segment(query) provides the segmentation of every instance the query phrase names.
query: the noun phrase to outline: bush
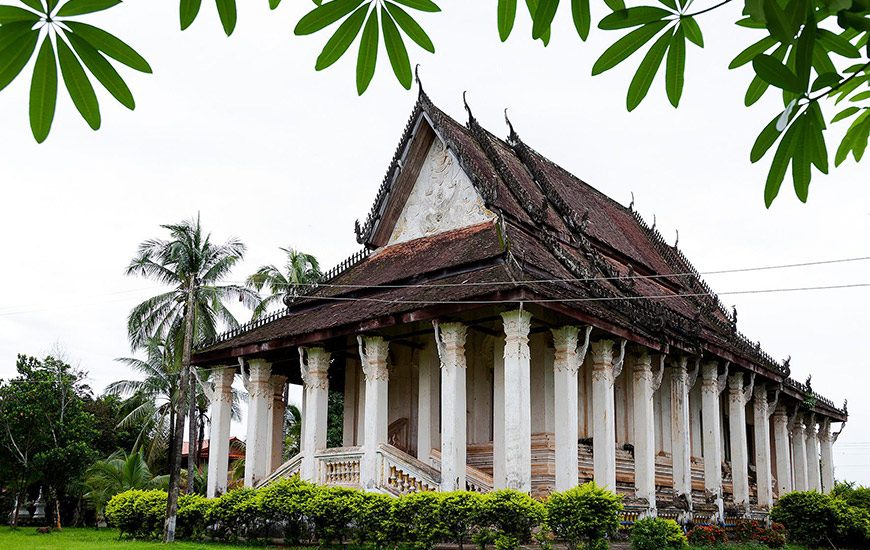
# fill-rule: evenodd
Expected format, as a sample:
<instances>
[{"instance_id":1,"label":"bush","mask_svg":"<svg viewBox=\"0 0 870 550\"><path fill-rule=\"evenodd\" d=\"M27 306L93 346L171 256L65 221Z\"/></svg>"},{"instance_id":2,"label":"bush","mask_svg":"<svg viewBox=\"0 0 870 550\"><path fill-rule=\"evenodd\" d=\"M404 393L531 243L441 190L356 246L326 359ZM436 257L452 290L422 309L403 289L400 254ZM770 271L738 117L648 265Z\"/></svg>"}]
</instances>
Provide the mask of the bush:
<instances>
[{"instance_id":1,"label":"bush","mask_svg":"<svg viewBox=\"0 0 870 550\"><path fill-rule=\"evenodd\" d=\"M721 528L717 526L699 526L694 527L688 532L687 537L689 544L693 546L712 546L724 543L728 541L725 531Z\"/></svg>"},{"instance_id":2,"label":"bush","mask_svg":"<svg viewBox=\"0 0 870 550\"><path fill-rule=\"evenodd\" d=\"M458 544L460 550L463 548L463 544L470 536L481 520L481 511L483 500L483 496L473 492L463 491L456 491L441 494L439 505L438 518L438 529L448 541Z\"/></svg>"},{"instance_id":3,"label":"bush","mask_svg":"<svg viewBox=\"0 0 870 550\"><path fill-rule=\"evenodd\" d=\"M622 509L622 498L604 488L597 487L593 482L561 492L553 493L545 503L546 517L547 524L557 538L565 541L570 549L576 548L581 542L585 542L590 546L598 546L605 536L614 534L619 526L619 514Z\"/></svg>"},{"instance_id":4,"label":"bush","mask_svg":"<svg viewBox=\"0 0 870 550\"><path fill-rule=\"evenodd\" d=\"M295 477L293 478L280 480L258 491L258 498L257 503L262 520L267 524L278 524L283 526L283 535L286 542L293 544L297 543L306 536L306 527L304 522L307 503L320 488L310 483L302 481Z\"/></svg>"},{"instance_id":5,"label":"bush","mask_svg":"<svg viewBox=\"0 0 870 550\"><path fill-rule=\"evenodd\" d=\"M635 522L632 528L631 539L632 547L636 550L665 550L669 549L680 550L689 546L686 537L681 527L673 520L657 518L647 518Z\"/></svg>"},{"instance_id":6,"label":"bush","mask_svg":"<svg viewBox=\"0 0 870 550\"><path fill-rule=\"evenodd\" d=\"M244 536L246 528L244 517L239 517L238 513L256 498L257 493L253 489L245 488L240 488L225 493L214 501L206 514L205 520L208 525L212 526L215 537L223 540L227 540Z\"/></svg>"},{"instance_id":7,"label":"bush","mask_svg":"<svg viewBox=\"0 0 870 550\"><path fill-rule=\"evenodd\" d=\"M322 545L327 544L332 541L342 542L351 533L351 524L356 516L361 503L360 491L336 487L324 487L310 492L311 496L306 503L304 509L305 514L314 527L314 538Z\"/></svg>"},{"instance_id":8,"label":"bush","mask_svg":"<svg viewBox=\"0 0 870 550\"><path fill-rule=\"evenodd\" d=\"M841 481L836 483L831 493L831 497L840 499L846 502L849 506L860 508L870 513L870 487L860 486L853 482L843 482Z\"/></svg>"},{"instance_id":9,"label":"bush","mask_svg":"<svg viewBox=\"0 0 870 550\"><path fill-rule=\"evenodd\" d=\"M110 499L105 508L105 517L108 525L119 529L121 535L125 534L136 535L141 524L140 520L135 511L135 503L144 491L138 490L129 490L118 494Z\"/></svg>"},{"instance_id":10,"label":"bush","mask_svg":"<svg viewBox=\"0 0 870 550\"><path fill-rule=\"evenodd\" d=\"M740 543L748 543L758 540L762 530L758 523L752 520L746 519L738 519L735 526L733 537L734 541Z\"/></svg>"},{"instance_id":11,"label":"bush","mask_svg":"<svg viewBox=\"0 0 870 550\"><path fill-rule=\"evenodd\" d=\"M166 518L168 493L161 490L151 490L143 492L135 502L134 507L134 511L140 523L137 534L148 537L153 536L159 537L162 533Z\"/></svg>"},{"instance_id":12,"label":"bush","mask_svg":"<svg viewBox=\"0 0 870 550\"><path fill-rule=\"evenodd\" d=\"M203 537L205 529L205 518L212 505L213 501L206 498L200 495L193 494L191 495L184 495L179 498L178 506L177 527L176 536L182 538Z\"/></svg>"},{"instance_id":13,"label":"bush","mask_svg":"<svg viewBox=\"0 0 870 550\"><path fill-rule=\"evenodd\" d=\"M762 528L758 531L756 540L769 548L779 549L785 546L786 539L784 533L778 531L772 528Z\"/></svg>"},{"instance_id":14,"label":"bush","mask_svg":"<svg viewBox=\"0 0 870 550\"><path fill-rule=\"evenodd\" d=\"M438 528L438 516L441 494L436 492L422 492L404 496L393 501L391 531L397 542L407 543L419 550L430 550L440 538L441 534Z\"/></svg>"},{"instance_id":15,"label":"bush","mask_svg":"<svg viewBox=\"0 0 870 550\"><path fill-rule=\"evenodd\" d=\"M533 530L541 525L545 514L543 505L526 494L513 490L505 489L488 493L483 498L482 503L481 526L492 528L498 545L498 538L503 537L514 539L517 544L528 543L531 539ZM501 544L506 545L511 541L505 540Z\"/></svg>"},{"instance_id":16,"label":"bush","mask_svg":"<svg viewBox=\"0 0 870 550\"><path fill-rule=\"evenodd\" d=\"M354 541L359 544L373 543L376 548L380 548L394 539L392 530L393 498L387 495L367 492L361 492L359 496L360 500L354 535Z\"/></svg>"},{"instance_id":17,"label":"bush","mask_svg":"<svg viewBox=\"0 0 870 550\"><path fill-rule=\"evenodd\" d=\"M771 520L783 524L788 533L790 542L816 547L829 546L861 547L870 544L870 518L864 510L850 506L845 502L814 491L790 493L782 496L771 511Z\"/></svg>"}]
</instances>

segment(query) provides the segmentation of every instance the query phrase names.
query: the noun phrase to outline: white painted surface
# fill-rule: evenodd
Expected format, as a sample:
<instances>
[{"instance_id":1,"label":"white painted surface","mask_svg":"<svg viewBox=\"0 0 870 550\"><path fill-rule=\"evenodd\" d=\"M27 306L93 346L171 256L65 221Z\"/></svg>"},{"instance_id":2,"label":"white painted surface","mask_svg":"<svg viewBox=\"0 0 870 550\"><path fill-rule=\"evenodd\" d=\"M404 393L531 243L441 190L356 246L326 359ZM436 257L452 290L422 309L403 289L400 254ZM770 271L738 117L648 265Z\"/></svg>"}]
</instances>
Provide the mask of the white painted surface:
<instances>
[{"instance_id":1,"label":"white painted surface","mask_svg":"<svg viewBox=\"0 0 870 550\"><path fill-rule=\"evenodd\" d=\"M378 481L378 464L377 449L380 444L387 441L388 431L388 392L389 372L387 367L388 343L381 337L364 337L362 341L361 350L363 370L366 378L365 417L365 439L361 471L361 484L364 489L371 490L375 489Z\"/></svg>"},{"instance_id":2,"label":"white painted surface","mask_svg":"<svg viewBox=\"0 0 870 550\"><path fill-rule=\"evenodd\" d=\"M493 483L495 489L506 489L505 468L505 396L504 392L505 368L505 356L504 352L505 342L503 338L496 338L493 349Z\"/></svg>"},{"instance_id":3,"label":"white painted surface","mask_svg":"<svg viewBox=\"0 0 870 550\"><path fill-rule=\"evenodd\" d=\"M441 491L465 490L466 456L466 381L467 369L465 351L466 327L460 323L446 323L440 326L440 343L436 340L439 349L442 390L441 422L442 426L441 451L442 456L441 471Z\"/></svg>"},{"instance_id":4,"label":"white painted surface","mask_svg":"<svg viewBox=\"0 0 870 550\"><path fill-rule=\"evenodd\" d=\"M552 330L554 344L553 381L555 425L555 491L563 491L578 485L578 402L578 370L582 359L577 356L579 328L569 326Z\"/></svg>"},{"instance_id":5,"label":"white painted surface","mask_svg":"<svg viewBox=\"0 0 870 550\"><path fill-rule=\"evenodd\" d=\"M502 314L505 335L504 354L504 421L505 487L523 492L531 492L531 414L530 391L530 362L529 335L531 316L527 311L514 310Z\"/></svg>"},{"instance_id":6,"label":"white painted surface","mask_svg":"<svg viewBox=\"0 0 870 550\"><path fill-rule=\"evenodd\" d=\"M234 379L235 369L231 367L213 370L211 377L214 385L210 407L209 457L207 485L207 498L214 498L225 492L227 487L230 433L232 406L232 398L231 387Z\"/></svg>"},{"instance_id":7,"label":"white painted surface","mask_svg":"<svg viewBox=\"0 0 870 550\"><path fill-rule=\"evenodd\" d=\"M768 509L772 506L772 476L769 421L767 393L767 386L762 383L757 383L754 390L754 402L753 407L754 421L755 459L757 490L757 501L759 506Z\"/></svg>"},{"instance_id":8,"label":"white painted surface","mask_svg":"<svg viewBox=\"0 0 870 550\"><path fill-rule=\"evenodd\" d=\"M831 421L826 419L823 424L820 434L821 451L822 485L822 492L829 494L834 486L835 481L834 477L833 450L834 437L831 431Z\"/></svg>"},{"instance_id":9,"label":"white painted surface","mask_svg":"<svg viewBox=\"0 0 870 550\"><path fill-rule=\"evenodd\" d=\"M249 364L250 373L249 390L248 424L244 483L245 487L253 487L268 475L268 469L270 465L270 458L267 453L270 439L269 406L273 392L269 379L271 374L271 364L261 359L250 359Z\"/></svg>"},{"instance_id":10,"label":"white painted surface","mask_svg":"<svg viewBox=\"0 0 870 550\"><path fill-rule=\"evenodd\" d=\"M714 495L721 508L722 496L722 449L721 438L722 432L720 424L721 409L719 396L718 363L714 361L703 363L701 374L702 379L701 390L703 429L703 443L705 490Z\"/></svg>"},{"instance_id":11,"label":"white painted surface","mask_svg":"<svg viewBox=\"0 0 870 550\"><path fill-rule=\"evenodd\" d=\"M794 486L794 491L808 491L807 466L806 462L807 454L805 442L805 429L802 416L799 414L795 421L792 431L792 451Z\"/></svg>"},{"instance_id":12,"label":"white painted surface","mask_svg":"<svg viewBox=\"0 0 870 550\"><path fill-rule=\"evenodd\" d=\"M653 378L650 355L645 351L633 358L633 403L635 459L635 493L637 497L646 499L650 510L655 510L656 506L655 497L655 434L653 400Z\"/></svg>"},{"instance_id":13,"label":"white painted surface","mask_svg":"<svg viewBox=\"0 0 870 550\"><path fill-rule=\"evenodd\" d=\"M615 464L615 411L613 389L613 340L601 340L591 344L593 367L592 380L593 408L595 412L593 420L593 452L594 480L597 485L615 491L616 487Z\"/></svg>"},{"instance_id":14,"label":"white painted surface","mask_svg":"<svg viewBox=\"0 0 870 550\"><path fill-rule=\"evenodd\" d=\"M316 454L326 448L327 434L328 400L328 380L327 375L331 353L320 347L307 349L307 361L301 366L306 397L305 404L306 409L303 413L303 420L305 427L305 440L304 445L305 451L302 464L302 479L314 482L318 481Z\"/></svg>"},{"instance_id":15,"label":"white painted surface","mask_svg":"<svg viewBox=\"0 0 870 550\"><path fill-rule=\"evenodd\" d=\"M270 464L269 473L273 472L283 463L284 437L283 431L286 406L284 399L284 390L287 383L287 377L283 376L272 376L271 379L273 390L270 439Z\"/></svg>"},{"instance_id":16,"label":"white painted surface","mask_svg":"<svg viewBox=\"0 0 870 550\"><path fill-rule=\"evenodd\" d=\"M807 468L807 489L821 492L822 488L821 483L819 441L816 421L813 414L813 417L805 427L806 432L805 441L807 456L806 466Z\"/></svg>"},{"instance_id":17,"label":"white painted surface","mask_svg":"<svg viewBox=\"0 0 870 550\"><path fill-rule=\"evenodd\" d=\"M729 378L729 418L731 457L733 496L735 505L741 508L747 508L749 501L748 456L745 410L743 379L743 372L733 373Z\"/></svg>"},{"instance_id":18,"label":"white painted surface","mask_svg":"<svg viewBox=\"0 0 870 550\"><path fill-rule=\"evenodd\" d=\"M792 475L790 451L788 425L788 417L785 405L779 405L773 415L774 446L776 458L776 481L777 495L781 496L792 491Z\"/></svg>"},{"instance_id":19,"label":"white painted surface","mask_svg":"<svg viewBox=\"0 0 870 550\"><path fill-rule=\"evenodd\" d=\"M685 356L674 361L670 374L672 456L674 491L675 496L683 496L691 504L691 458L688 377L687 365L688 360Z\"/></svg>"}]
</instances>

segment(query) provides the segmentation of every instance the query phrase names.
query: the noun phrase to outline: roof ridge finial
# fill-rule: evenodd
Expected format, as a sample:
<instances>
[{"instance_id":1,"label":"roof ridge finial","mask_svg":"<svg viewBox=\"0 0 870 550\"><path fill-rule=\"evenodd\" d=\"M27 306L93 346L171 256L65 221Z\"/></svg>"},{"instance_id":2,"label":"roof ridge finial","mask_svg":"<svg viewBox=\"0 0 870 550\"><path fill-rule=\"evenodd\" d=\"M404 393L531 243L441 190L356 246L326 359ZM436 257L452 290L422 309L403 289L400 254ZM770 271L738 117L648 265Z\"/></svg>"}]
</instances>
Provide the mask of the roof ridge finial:
<instances>
[{"instance_id":1,"label":"roof ridge finial","mask_svg":"<svg viewBox=\"0 0 870 550\"><path fill-rule=\"evenodd\" d=\"M462 96L465 109L467 111L469 118L469 122L474 121L475 119L473 114L467 101L466 94L467 96L467 90L464 90Z\"/></svg>"},{"instance_id":2,"label":"roof ridge finial","mask_svg":"<svg viewBox=\"0 0 870 550\"><path fill-rule=\"evenodd\" d=\"M631 201L629 206L629 210L632 211L634 210L635 198L634 194L635 193L631 192Z\"/></svg>"},{"instance_id":3,"label":"roof ridge finial","mask_svg":"<svg viewBox=\"0 0 870 550\"><path fill-rule=\"evenodd\" d=\"M675 249L678 248L679 240L679 231L680 230L676 229L676 238L674 246Z\"/></svg>"},{"instance_id":4,"label":"roof ridge finial","mask_svg":"<svg viewBox=\"0 0 870 550\"><path fill-rule=\"evenodd\" d=\"M417 84L419 88L420 93L423 93L423 88L421 80L419 76L419 72L420 64L418 63L415 67L414 73L415 77L415 81Z\"/></svg>"},{"instance_id":5,"label":"roof ridge finial","mask_svg":"<svg viewBox=\"0 0 870 550\"><path fill-rule=\"evenodd\" d=\"M508 138L510 143L516 143L520 141L519 137L514 128L508 116L508 110L506 107L504 110L504 115L505 121L509 129L509 134Z\"/></svg>"}]
</instances>

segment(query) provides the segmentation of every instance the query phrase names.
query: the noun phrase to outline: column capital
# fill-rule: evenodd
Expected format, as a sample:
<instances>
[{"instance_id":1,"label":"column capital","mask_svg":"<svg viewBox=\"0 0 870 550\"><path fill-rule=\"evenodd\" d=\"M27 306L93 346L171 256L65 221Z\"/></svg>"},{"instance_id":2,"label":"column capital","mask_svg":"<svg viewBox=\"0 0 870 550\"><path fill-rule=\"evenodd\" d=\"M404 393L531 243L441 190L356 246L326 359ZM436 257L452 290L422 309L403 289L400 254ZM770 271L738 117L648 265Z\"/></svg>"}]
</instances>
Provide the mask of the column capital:
<instances>
[{"instance_id":1,"label":"column capital","mask_svg":"<svg viewBox=\"0 0 870 550\"><path fill-rule=\"evenodd\" d=\"M465 345L467 334L467 328L464 324L457 322L453 322L441 324L433 320L433 327L435 331L436 346L440 361L440 365L442 369L466 368L465 353Z\"/></svg>"},{"instance_id":2,"label":"column capital","mask_svg":"<svg viewBox=\"0 0 870 550\"><path fill-rule=\"evenodd\" d=\"M271 371L271 364L263 359L253 359L249 361L249 367L250 377L248 390L250 398L262 397L267 398L272 396L272 388L270 383Z\"/></svg>"},{"instance_id":3,"label":"column capital","mask_svg":"<svg viewBox=\"0 0 870 550\"><path fill-rule=\"evenodd\" d=\"M281 375L274 375L270 377L270 382L272 386L275 398L283 398L284 388L287 382L288 377Z\"/></svg>"},{"instance_id":4,"label":"column capital","mask_svg":"<svg viewBox=\"0 0 870 550\"><path fill-rule=\"evenodd\" d=\"M632 354L633 362L632 369L635 381L647 381L652 383L653 379L652 366L652 358L646 349L642 349Z\"/></svg>"},{"instance_id":5,"label":"column capital","mask_svg":"<svg viewBox=\"0 0 870 550\"><path fill-rule=\"evenodd\" d=\"M781 406L777 406L773 412L773 420L776 425L782 425L787 426L789 421L787 411L785 406L779 405Z\"/></svg>"},{"instance_id":6,"label":"column capital","mask_svg":"<svg viewBox=\"0 0 870 550\"><path fill-rule=\"evenodd\" d=\"M767 397L768 389L766 384L762 382L755 384L753 389L754 403L754 407L757 409L761 409L766 410L768 405L768 401Z\"/></svg>"},{"instance_id":7,"label":"column capital","mask_svg":"<svg viewBox=\"0 0 870 550\"><path fill-rule=\"evenodd\" d=\"M531 314L527 311L513 310L501 313L503 323L504 331L507 337L527 337L530 330L531 320Z\"/></svg>"},{"instance_id":8,"label":"column capital","mask_svg":"<svg viewBox=\"0 0 870 550\"><path fill-rule=\"evenodd\" d=\"M683 356L675 358L670 361L672 367L671 378L671 383L687 384L689 376L688 369L688 357Z\"/></svg>"},{"instance_id":9,"label":"column capital","mask_svg":"<svg viewBox=\"0 0 870 550\"><path fill-rule=\"evenodd\" d=\"M591 342L590 346L591 346L593 365L594 369L598 370L611 367L613 363L613 351L614 341L612 340L606 339Z\"/></svg>"},{"instance_id":10,"label":"column capital","mask_svg":"<svg viewBox=\"0 0 870 550\"><path fill-rule=\"evenodd\" d=\"M735 372L728 377L729 397L730 401L733 402L742 401L744 393L743 380L743 372Z\"/></svg>"},{"instance_id":11,"label":"column capital","mask_svg":"<svg viewBox=\"0 0 870 550\"><path fill-rule=\"evenodd\" d=\"M805 428L802 414L796 413L794 418L794 422L792 428L792 435L799 436L803 437L805 433Z\"/></svg>"},{"instance_id":12,"label":"column capital","mask_svg":"<svg viewBox=\"0 0 870 550\"><path fill-rule=\"evenodd\" d=\"M215 391L232 385L235 377L235 367L226 366L213 369L211 372L211 379L214 385Z\"/></svg>"},{"instance_id":13,"label":"column capital","mask_svg":"<svg viewBox=\"0 0 870 550\"><path fill-rule=\"evenodd\" d=\"M327 376L331 357L331 353L324 348L318 347L309 348L299 347L300 365L300 370L305 388L311 388L323 390L328 390L329 386L328 375Z\"/></svg>"},{"instance_id":14,"label":"column capital","mask_svg":"<svg viewBox=\"0 0 870 550\"><path fill-rule=\"evenodd\" d=\"M718 395L719 391L718 382L718 362L714 361L701 362L701 370L702 392L709 393L715 393Z\"/></svg>"},{"instance_id":15,"label":"column capital","mask_svg":"<svg viewBox=\"0 0 870 550\"><path fill-rule=\"evenodd\" d=\"M387 366L387 362L389 350L389 343L383 338L379 336L369 337L358 336L359 349L362 362L362 368L367 380L376 380L389 381L389 371Z\"/></svg>"},{"instance_id":16,"label":"column capital","mask_svg":"<svg viewBox=\"0 0 870 550\"><path fill-rule=\"evenodd\" d=\"M575 326L566 326L564 327L551 329L554 345L554 361L553 363L555 372L567 371L573 373L578 371L580 366L580 362L576 352L579 340L579 328Z\"/></svg>"}]
</instances>

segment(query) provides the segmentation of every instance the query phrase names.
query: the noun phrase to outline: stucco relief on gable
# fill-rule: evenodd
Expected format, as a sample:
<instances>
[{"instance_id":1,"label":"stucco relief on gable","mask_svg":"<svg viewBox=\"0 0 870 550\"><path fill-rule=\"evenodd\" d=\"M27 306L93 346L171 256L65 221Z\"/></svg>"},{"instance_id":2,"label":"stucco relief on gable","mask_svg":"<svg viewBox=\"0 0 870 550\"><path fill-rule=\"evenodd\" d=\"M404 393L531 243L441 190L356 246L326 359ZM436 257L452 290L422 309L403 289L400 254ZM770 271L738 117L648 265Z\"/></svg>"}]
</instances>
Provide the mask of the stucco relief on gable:
<instances>
[{"instance_id":1,"label":"stucco relief on gable","mask_svg":"<svg viewBox=\"0 0 870 550\"><path fill-rule=\"evenodd\" d=\"M431 145L419 175L398 219L388 243L390 245L465 227L495 219L495 214L486 208L482 199L468 177L442 142L436 138Z\"/></svg>"}]
</instances>

